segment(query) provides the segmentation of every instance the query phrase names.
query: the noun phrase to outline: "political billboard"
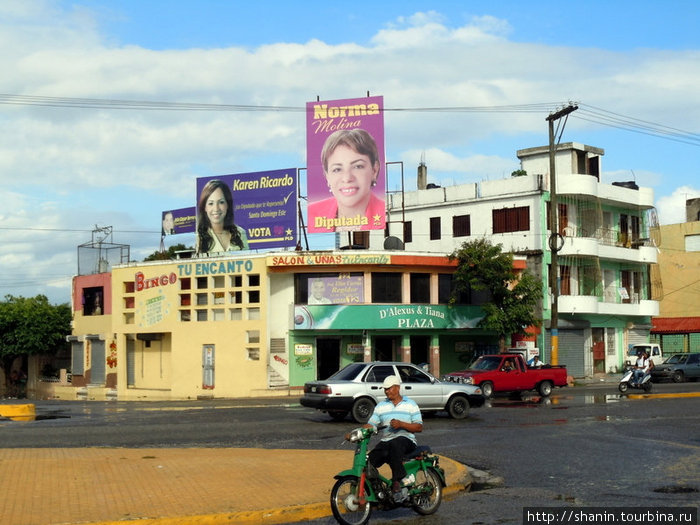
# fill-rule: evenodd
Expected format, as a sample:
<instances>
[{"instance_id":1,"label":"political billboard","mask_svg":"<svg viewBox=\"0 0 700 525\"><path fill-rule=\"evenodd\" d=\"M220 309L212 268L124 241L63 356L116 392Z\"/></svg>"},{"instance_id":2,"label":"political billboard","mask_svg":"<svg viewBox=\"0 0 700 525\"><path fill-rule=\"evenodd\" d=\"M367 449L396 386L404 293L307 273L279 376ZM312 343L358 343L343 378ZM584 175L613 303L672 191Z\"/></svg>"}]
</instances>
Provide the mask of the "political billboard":
<instances>
[{"instance_id":1,"label":"political billboard","mask_svg":"<svg viewBox=\"0 0 700 525\"><path fill-rule=\"evenodd\" d=\"M230 251L274 248L295 246L297 238L297 173L295 168L268 171L223 175L197 178L197 226L195 247L197 254L210 254Z\"/></svg>"},{"instance_id":2,"label":"political billboard","mask_svg":"<svg viewBox=\"0 0 700 525\"><path fill-rule=\"evenodd\" d=\"M161 219L161 235L163 236L195 232L196 220L196 207L183 208L163 211Z\"/></svg>"},{"instance_id":3,"label":"political billboard","mask_svg":"<svg viewBox=\"0 0 700 525\"><path fill-rule=\"evenodd\" d=\"M383 97L377 96L354 99L308 102L306 107L307 121L307 228L310 233L383 229L386 221L385 206L385 190L386 186L384 132Z\"/></svg>"}]
</instances>

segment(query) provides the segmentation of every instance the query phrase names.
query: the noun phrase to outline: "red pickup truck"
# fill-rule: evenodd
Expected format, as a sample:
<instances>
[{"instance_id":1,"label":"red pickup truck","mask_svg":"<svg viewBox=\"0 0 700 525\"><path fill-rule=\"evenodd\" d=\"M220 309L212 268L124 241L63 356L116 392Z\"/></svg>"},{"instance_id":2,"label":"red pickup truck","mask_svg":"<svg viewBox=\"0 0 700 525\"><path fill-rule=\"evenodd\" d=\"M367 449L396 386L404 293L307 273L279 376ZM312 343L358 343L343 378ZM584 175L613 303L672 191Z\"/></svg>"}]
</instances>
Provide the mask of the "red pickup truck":
<instances>
[{"instance_id":1,"label":"red pickup truck","mask_svg":"<svg viewBox=\"0 0 700 525\"><path fill-rule=\"evenodd\" d=\"M494 392L510 392L536 390L543 396L550 396L553 386L562 387L568 385L566 366L556 366L528 367L520 354L505 354L486 355L479 357L469 369L450 373L444 376L443 380L475 385L480 387L485 397L491 397Z\"/></svg>"}]
</instances>

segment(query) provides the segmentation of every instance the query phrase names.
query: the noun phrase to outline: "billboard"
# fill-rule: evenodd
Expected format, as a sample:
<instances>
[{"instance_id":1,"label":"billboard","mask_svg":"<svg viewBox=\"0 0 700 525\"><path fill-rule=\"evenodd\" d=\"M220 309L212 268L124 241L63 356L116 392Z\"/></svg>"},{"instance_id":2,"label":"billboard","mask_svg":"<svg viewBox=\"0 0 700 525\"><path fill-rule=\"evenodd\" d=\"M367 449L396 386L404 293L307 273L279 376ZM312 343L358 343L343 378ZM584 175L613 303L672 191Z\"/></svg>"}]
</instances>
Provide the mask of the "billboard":
<instances>
[{"instance_id":1,"label":"billboard","mask_svg":"<svg viewBox=\"0 0 700 525\"><path fill-rule=\"evenodd\" d=\"M383 96L341 100L309 102L306 107L307 119L307 193L308 199L307 226L310 233L383 229L385 225L385 189L386 185L385 166Z\"/></svg>"},{"instance_id":2,"label":"billboard","mask_svg":"<svg viewBox=\"0 0 700 525\"><path fill-rule=\"evenodd\" d=\"M197 178L197 208L196 253L207 254L231 251L287 247L296 245L297 233L296 211L297 207L297 177L295 168L287 169Z\"/></svg>"},{"instance_id":3,"label":"billboard","mask_svg":"<svg viewBox=\"0 0 700 525\"><path fill-rule=\"evenodd\" d=\"M161 232L162 236L195 232L196 218L196 207L185 208L163 211L162 213Z\"/></svg>"},{"instance_id":4,"label":"billboard","mask_svg":"<svg viewBox=\"0 0 700 525\"><path fill-rule=\"evenodd\" d=\"M339 276L334 276L314 277L308 280L308 291L307 304L359 304L364 303L364 281L363 276L359 275L340 274Z\"/></svg>"}]
</instances>

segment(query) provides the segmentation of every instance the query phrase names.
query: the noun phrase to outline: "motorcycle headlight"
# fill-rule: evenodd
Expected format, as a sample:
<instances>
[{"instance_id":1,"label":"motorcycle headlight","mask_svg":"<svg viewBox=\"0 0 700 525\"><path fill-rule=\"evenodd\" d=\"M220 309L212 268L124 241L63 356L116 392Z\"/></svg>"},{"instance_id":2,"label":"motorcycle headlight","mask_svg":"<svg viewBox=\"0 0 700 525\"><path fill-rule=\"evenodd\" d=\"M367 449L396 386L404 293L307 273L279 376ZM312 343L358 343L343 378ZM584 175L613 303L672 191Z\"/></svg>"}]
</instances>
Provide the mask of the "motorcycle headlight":
<instances>
[{"instance_id":1,"label":"motorcycle headlight","mask_svg":"<svg viewBox=\"0 0 700 525\"><path fill-rule=\"evenodd\" d=\"M354 443L362 440L364 436L363 437L363 432L362 428L356 428L349 433L349 441Z\"/></svg>"}]
</instances>

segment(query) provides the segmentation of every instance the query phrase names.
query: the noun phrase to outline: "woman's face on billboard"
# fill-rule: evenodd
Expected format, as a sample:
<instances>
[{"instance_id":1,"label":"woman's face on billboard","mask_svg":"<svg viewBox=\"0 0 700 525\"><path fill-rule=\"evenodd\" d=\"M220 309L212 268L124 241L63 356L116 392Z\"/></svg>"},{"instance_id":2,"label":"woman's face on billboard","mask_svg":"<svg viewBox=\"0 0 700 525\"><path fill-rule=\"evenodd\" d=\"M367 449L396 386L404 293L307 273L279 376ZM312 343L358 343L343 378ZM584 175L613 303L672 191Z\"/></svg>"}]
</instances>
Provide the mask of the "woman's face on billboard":
<instances>
[{"instance_id":1,"label":"woman's face on billboard","mask_svg":"<svg viewBox=\"0 0 700 525\"><path fill-rule=\"evenodd\" d=\"M205 211L212 226L223 226L224 221L228 208L228 204L221 188L218 188L211 193L205 204Z\"/></svg>"},{"instance_id":2,"label":"woman's face on billboard","mask_svg":"<svg viewBox=\"0 0 700 525\"><path fill-rule=\"evenodd\" d=\"M343 208L352 209L356 212L363 212L368 203L372 186L376 180L379 169L378 163L373 166L368 156L360 153L345 145L340 145L329 155L326 177L331 191L338 203L339 214Z\"/></svg>"}]
</instances>

